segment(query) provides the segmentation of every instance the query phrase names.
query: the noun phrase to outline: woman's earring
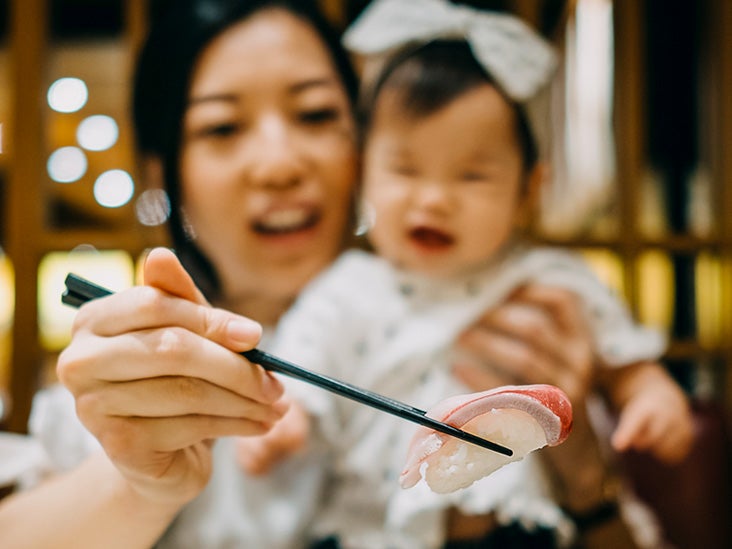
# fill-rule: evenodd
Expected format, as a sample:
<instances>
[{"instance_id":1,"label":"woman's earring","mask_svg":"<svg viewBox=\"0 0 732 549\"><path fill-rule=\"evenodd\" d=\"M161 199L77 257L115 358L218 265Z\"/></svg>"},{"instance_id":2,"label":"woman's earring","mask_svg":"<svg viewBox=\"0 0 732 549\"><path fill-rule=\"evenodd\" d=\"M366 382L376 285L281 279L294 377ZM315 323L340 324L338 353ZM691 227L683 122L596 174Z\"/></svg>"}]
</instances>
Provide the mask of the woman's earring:
<instances>
[{"instance_id":1,"label":"woman's earring","mask_svg":"<svg viewBox=\"0 0 732 549\"><path fill-rule=\"evenodd\" d=\"M197 238L197 233L191 221L189 216L184 208L180 206L180 215L182 228L184 233L186 237L189 241L195 241Z\"/></svg>"},{"instance_id":2,"label":"woman's earring","mask_svg":"<svg viewBox=\"0 0 732 549\"><path fill-rule=\"evenodd\" d=\"M375 221L375 214L372 206L370 206L366 201L360 201L358 207L355 234L357 236L364 236L372 229Z\"/></svg>"}]
</instances>

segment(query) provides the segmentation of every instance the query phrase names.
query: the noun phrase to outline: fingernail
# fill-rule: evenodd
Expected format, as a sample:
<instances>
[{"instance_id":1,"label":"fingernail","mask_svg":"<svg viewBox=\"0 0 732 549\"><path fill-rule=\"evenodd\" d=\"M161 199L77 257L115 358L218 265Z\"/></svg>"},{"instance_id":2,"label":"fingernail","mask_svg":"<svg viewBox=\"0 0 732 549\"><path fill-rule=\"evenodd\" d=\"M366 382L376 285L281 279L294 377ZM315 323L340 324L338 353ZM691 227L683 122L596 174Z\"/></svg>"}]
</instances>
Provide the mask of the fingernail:
<instances>
[{"instance_id":1,"label":"fingernail","mask_svg":"<svg viewBox=\"0 0 732 549\"><path fill-rule=\"evenodd\" d=\"M262 328L260 324L254 321L247 319L239 318L229 322L227 325L227 335L232 341L248 345L256 345L260 339L262 334Z\"/></svg>"}]
</instances>

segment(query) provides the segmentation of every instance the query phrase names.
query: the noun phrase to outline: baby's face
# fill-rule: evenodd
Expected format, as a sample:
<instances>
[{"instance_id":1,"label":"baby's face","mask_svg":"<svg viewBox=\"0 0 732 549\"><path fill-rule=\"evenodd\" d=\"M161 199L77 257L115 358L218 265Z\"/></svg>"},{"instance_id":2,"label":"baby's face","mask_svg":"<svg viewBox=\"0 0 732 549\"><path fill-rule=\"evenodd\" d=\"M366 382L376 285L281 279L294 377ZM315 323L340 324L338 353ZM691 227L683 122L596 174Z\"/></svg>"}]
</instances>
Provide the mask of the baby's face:
<instances>
[{"instance_id":1,"label":"baby's face","mask_svg":"<svg viewBox=\"0 0 732 549\"><path fill-rule=\"evenodd\" d=\"M376 104L370 133L366 144L364 162L364 199L374 213L374 223L369 233L370 240L380 254L398 266L430 276L445 277L464 272L490 259L508 239L522 216L528 198L523 186L524 176L512 109L493 87L486 85L469 91L428 116L411 118L403 115L399 104L388 90L383 92Z\"/></svg>"}]
</instances>

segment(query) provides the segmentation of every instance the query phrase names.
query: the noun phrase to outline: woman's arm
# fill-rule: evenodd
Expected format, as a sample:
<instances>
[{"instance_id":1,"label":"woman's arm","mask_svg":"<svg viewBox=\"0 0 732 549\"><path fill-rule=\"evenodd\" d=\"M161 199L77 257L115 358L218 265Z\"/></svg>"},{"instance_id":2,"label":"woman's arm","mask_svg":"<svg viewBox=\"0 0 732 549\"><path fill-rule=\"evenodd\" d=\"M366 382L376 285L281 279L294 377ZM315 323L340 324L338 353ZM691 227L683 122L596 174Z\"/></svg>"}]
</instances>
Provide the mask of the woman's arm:
<instances>
[{"instance_id":1,"label":"woman's arm","mask_svg":"<svg viewBox=\"0 0 732 549\"><path fill-rule=\"evenodd\" d=\"M166 504L148 499L139 494L102 453L91 457L75 470L51 479L33 490L12 495L0 502L0 529L4 546L12 549L47 547L59 548L102 547L110 549L150 548L171 522L181 505L173 502Z\"/></svg>"},{"instance_id":2,"label":"woman's arm","mask_svg":"<svg viewBox=\"0 0 732 549\"><path fill-rule=\"evenodd\" d=\"M77 314L71 343L60 356L57 368L59 378L75 397L77 414L84 425L100 442L107 456L94 458L74 471L32 491L8 498L0 508L3 538L17 540L21 547L110 547L122 538L124 547L147 547L163 532L179 509L203 490L211 474L211 442L220 436L265 434L286 410L278 401L283 389L275 378L233 351L249 350L260 340L261 328L248 319L208 306L176 259L169 251L155 250L145 264L146 287L138 287L85 304Z\"/></svg>"},{"instance_id":3,"label":"woman's arm","mask_svg":"<svg viewBox=\"0 0 732 549\"><path fill-rule=\"evenodd\" d=\"M558 504L574 519L578 532L578 545L584 549L609 549L620 547L631 549L638 547L620 514L617 500L621 483L618 474L602 455L597 438L587 415L585 405L574 407L574 422L572 434L562 445L542 451L543 461L554 485Z\"/></svg>"}]
</instances>

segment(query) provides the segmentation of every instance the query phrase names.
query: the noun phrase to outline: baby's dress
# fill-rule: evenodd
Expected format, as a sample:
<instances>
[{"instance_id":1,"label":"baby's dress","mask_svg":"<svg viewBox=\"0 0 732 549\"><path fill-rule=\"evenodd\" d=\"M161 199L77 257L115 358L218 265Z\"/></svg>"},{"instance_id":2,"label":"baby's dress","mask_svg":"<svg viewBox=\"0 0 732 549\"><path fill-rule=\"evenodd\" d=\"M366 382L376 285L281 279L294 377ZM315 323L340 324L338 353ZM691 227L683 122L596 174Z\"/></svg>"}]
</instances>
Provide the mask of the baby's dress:
<instances>
[{"instance_id":1,"label":"baby's dress","mask_svg":"<svg viewBox=\"0 0 732 549\"><path fill-rule=\"evenodd\" d=\"M347 251L333 266L309 285L279 324L271 351L303 366L380 393L425 410L448 396L470 391L449 374L451 344L460 333L524 282L533 281L571 289L580 296L593 337L597 356L606 367L619 367L639 361L658 359L666 347L661 333L635 324L622 302L606 288L577 256L562 250L517 246L483 269L445 282L430 279L395 270L385 260L361 251ZM571 526L551 498L549 486L535 455L506 466L468 488L449 495L435 495L421 483L408 491L398 487L398 478L404 464L407 448L416 425L303 383L284 379L292 395L316 418L318 431L336 453L323 508L316 517L313 530L320 536L337 535L345 549L376 547L405 548L437 548L444 542L444 510L453 505L470 514L494 511L502 522L520 521L526 525L539 524L556 528L560 537L571 535Z\"/></svg>"}]
</instances>

